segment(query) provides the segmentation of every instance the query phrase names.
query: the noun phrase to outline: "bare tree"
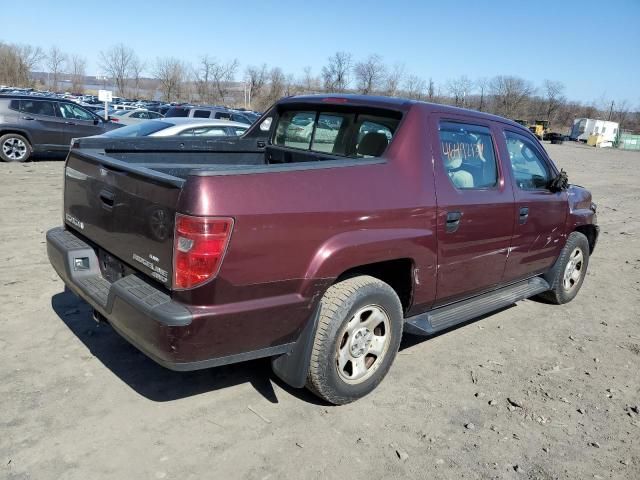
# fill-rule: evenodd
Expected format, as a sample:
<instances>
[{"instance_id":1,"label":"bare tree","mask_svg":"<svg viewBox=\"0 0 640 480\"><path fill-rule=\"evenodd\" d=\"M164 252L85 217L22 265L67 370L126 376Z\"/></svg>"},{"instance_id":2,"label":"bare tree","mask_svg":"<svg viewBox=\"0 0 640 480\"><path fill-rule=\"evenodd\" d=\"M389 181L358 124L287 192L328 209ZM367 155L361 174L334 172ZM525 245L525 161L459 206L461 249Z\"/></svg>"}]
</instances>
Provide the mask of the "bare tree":
<instances>
[{"instance_id":1,"label":"bare tree","mask_svg":"<svg viewBox=\"0 0 640 480\"><path fill-rule=\"evenodd\" d=\"M264 109L274 103L285 95L287 80L282 70L279 67L275 67L270 70L268 77L269 77L269 88L267 93L259 104L260 108Z\"/></svg>"},{"instance_id":2,"label":"bare tree","mask_svg":"<svg viewBox=\"0 0 640 480\"><path fill-rule=\"evenodd\" d=\"M205 55L200 58L199 67L194 73L196 91L201 102L209 103L212 102L212 93L211 82L213 66L213 62L208 55Z\"/></svg>"},{"instance_id":3,"label":"bare tree","mask_svg":"<svg viewBox=\"0 0 640 480\"><path fill-rule=\"evenodd\" d=\"M484 111L486 108L486 96L489 86L489 80L484 77L476 80L475 85L479 93L478 106L478 111Z\"/></svg>"},{"instance_id":4,"label":"bare tree","mask_svg":"<svg viewBox=\"0 0 640 480\"><path fill-rule=\"evenodd\" d=\"M213 84L215 88L215 101L220 103L225 104L228 93L230 84L234 81L237 70L240 64L236 58L227 62L221 62L213 61L211 64L212 68L211 73Z\"/></svg>"},{"instance_id":5,"label":"bare tree","mask_svg":"<svg viewBox=\"0 0 640 480\"><path fill-rule=\"evenodd\" d=\"M79 55L73 54L70 59L70 69L71 79L72 87L71 85L72 92L77 93L84 93L84 86L86 71L86 59Z\"/></svg>"},{"instance_id":6,"label":"bare tree","mask_svg":"<svg viewBox=\"0 0 640 480\"><path fill-rule=\"evenodd\" d=\"M432 78L430 78L429 81L427 89L427 100L430 102L435 102L436 98L435 85Z\"/></svg>"},{"instance_id":7,"label":"bare tree","mask_svg":"<svg viewBox=\"0 0 640 480\"><path fill-rule=\"evenodd\" d=\"M262 93L263 88L267 80L267 65L265 64L259 66L249 66L246 68L245 75L246 81L248 88L249 104L250 108L255 101L258 101Z\"/></svg>"},{"instance_id":8,"label":"bare tree","mask_svg":"<svg viewBox=\"0 0 640 480\"><path fill-rule=\"evenodd\" d=\"M112 47L106 51L101 51L99 55L101 67L106 74L112 78L115 84L117 94L121 96L125 95L127 80L131 73L132 65L136 58L133 49L121 43Z\"/></svg>"},{"instance_id":9,"label":"bare tree","mask_svg":"<svg viewBox=\"0 0 640 480\"><path fill-rule=\"evenodd\" d=\"M529 82L519 77L507 76L495 76L490 83L490 91L494 98L496 105L495 112L509 118L516 118L519 113L522 113L522 108L529 98L535 91Z\"/></svg>"},{"instance_id":10,"label":"bare tree","mask_svg":"<svg viewBox=\"0 0 640 480\"><path fill-rule=\"evenodd\" d=\"M349 77L352 67L352 54L345 52L337 52L328 58L328 64L322 67L322 76L325 90L328 92L342 92L346 91L349 85Z\"/></svg>"},{"instance_id":11,"label":"bare tree","mask_svg":"<svg viewBox=\"0 0 640 480\"><path fill-rule=\"evenodd\" d=\"M618 131L622 131L623 126L625 125L629 117L630 109L631 108L629 103L626 99L619 102L618 103L614 111L613 110L612 120L619 123L619 127Z\"/></svg>"},{"instance_id":12,"label":"bare tree","mask_svg":"<svg viewBox=\"0 0 640 480\"><path fill-rule=\"evenodd\" d=\"M419 100L423 100L425 97L427 86L425 80L415 75L409 75L405 82L405 88L406 94L409 98Z\"/></svg>"},{"instance_id":13,"label":"bare tree","mask_svg":"<svg viewBox=\"0 0 640 480\"><path fill-rule=\"evenodd\" d=\"M372 54L363 61L356 63L353 69L358 91L363 94L370 94L379 90L386 74L386 69L381 57L376 54Z\"/></svg>"},{"instance_id":14,"label":"bare tree","mask_svg":"<svg viewBox=\"0 0 640 480\"><path fill-rule=\"evenodd\" d=\"M50 74L49 87L52 91L57 91L61 77L66 68L67 62L67 55L60 50L57 46L52 46L49 50L46 59L46 64Z\"/></svg>"},{"instance_id":15,"label":"bare tree","mask_svg":"<svg viewBox=\"0 0 640 480\"><path fill-rule=\"evenodd\" d=\"M320 88L319 82L317 77L313 75L311 66L306 66L303 70L303 76L301 82L301 87L302 91L308 93L312 93L318 91Z\"/></svg>"},{"instance_id":16,"label":"bare tree","mask_svg":"<svg viewBox=\"0 0 640 480\"><path fill-rule=\"evenodd\" d=\"M147 65L134 54L130 67L130 74L131 80L133 84L132 93L133 98L137 99L140 95L141 86L142 80L142 75Z\"/></svg>"},{"instance_id":17,"label":"bare tree","mask_svg":"<svg viewBox=\"0 0 640 480\"><path fill-rule=\"evenodd\" d=\"M28 45L20 45L6 44L0 41L0 83L24 87L32 85L31 73L38 66L45 56L41 48Z\"/></svg>"},{"instance_id":18,"label":"bare tree","mask_svg":"<svg viewBox=\"0 0 640 480\"><path fill-rule=\"evenodd\" d=\"M447 83L447 90L454 101L455 106L465 107L466 103L466 98L471 92L473 84L471 80L467 76L463 75L455 79L449 80Z\"/></svg>"},{"instance_id":19,"label":"bare tree","mask_svg":"<svg viewBox=\"0 0 640 480\"><path fill-rule=\"evenodd\" d=\"M181 98L184 83L186 79L186 66L178 59L171 57L166 58L157 58L153 74L160 84L160 90L165 101L170 102L177 100Z\"/></svg>"},{"instance_id":20,"label":"bare tree","mask_svg":"<svg viewBox=\"0 0 640 480\"><path fill-rule=\"evenodd\" d=\"M566 100L563 94L565 86L560 82L548 80L545 80L543 85L545 98L545 112L546 120L551 121L554 116L562 105L564 104Z\"/></svg>"},{"instance_id":21,"label":"bare tree","mask_svg":"<svg viewBox=\"0 0 640 480\"><path fill-rule=\"evenodd\" d=\"M402 64L396 63L388 72L385 79L385 84L384 91L385 95L392 96L398 95L397 94L400 86L402 82L405 75L405 66Z\"/></svg>"}]
</instances>

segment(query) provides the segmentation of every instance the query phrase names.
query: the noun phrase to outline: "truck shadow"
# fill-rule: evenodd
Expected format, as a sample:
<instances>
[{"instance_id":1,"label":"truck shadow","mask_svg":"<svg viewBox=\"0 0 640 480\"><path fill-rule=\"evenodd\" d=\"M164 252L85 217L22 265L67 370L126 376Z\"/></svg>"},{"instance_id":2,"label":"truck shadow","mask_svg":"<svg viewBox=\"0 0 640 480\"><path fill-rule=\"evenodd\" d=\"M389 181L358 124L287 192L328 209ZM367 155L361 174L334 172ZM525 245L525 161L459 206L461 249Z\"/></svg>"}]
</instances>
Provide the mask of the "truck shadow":
<instances>
[{"instance_id":1,"label":"truck shadow","mask_svg":"<svg viewBox=\"0 0 640 480\"><path fill-rule=\"evenodd\" d=\"M274 378L269 359L262 359L208 369L189 372L174 372L163 367L152 361L121 337L107 324L99 324L92 319L92 307L65 288L65 291L53 296L51 302L53 310L64 323L100 362L137 393L153 401L160 402L168 402L249 382L256 391L271 403L279 403L273 387L273 380L283 389L304 401L324 405L319 399L304 389L295 389Z\"/></svg>"}]
</instances>

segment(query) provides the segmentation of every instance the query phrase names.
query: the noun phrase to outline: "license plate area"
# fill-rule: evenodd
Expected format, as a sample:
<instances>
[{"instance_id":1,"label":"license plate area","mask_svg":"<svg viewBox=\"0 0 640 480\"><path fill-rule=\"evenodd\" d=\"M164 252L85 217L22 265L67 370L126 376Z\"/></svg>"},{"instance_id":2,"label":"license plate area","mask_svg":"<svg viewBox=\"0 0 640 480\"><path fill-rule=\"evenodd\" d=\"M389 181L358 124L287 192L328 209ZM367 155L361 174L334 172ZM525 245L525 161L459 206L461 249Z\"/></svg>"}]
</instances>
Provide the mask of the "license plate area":
<instances>
[{"instance_id":1,"label":"license plate area","mask_svg":"<svg viewBox=\"0 0 640 480\"><path fill-rule=\"evenodd\" d=\"M113 283L125 276L125 265L119 260L100 248L98 255L101 273L104 278L111 283Z\"/></svg>"}]
</instances>

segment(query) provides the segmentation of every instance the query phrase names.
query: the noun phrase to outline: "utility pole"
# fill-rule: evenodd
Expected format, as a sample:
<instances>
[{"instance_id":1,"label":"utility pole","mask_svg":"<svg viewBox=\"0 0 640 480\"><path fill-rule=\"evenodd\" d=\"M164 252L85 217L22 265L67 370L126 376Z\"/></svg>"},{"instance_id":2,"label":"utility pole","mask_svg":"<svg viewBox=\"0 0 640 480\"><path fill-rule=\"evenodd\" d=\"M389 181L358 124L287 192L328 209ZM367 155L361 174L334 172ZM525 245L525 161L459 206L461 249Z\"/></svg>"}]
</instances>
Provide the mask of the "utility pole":
<instances>
[{"instance_id":1,"label":"utility pole","mask_svg":"<svg viewBox=\"0 0 640 480\"><path fill-rule=\"evenodd\" d=\"M611 121L614 104L614 100L613 102L612 100L610 110L608 118L608 121Z\"/></svg>"}]
</instances>

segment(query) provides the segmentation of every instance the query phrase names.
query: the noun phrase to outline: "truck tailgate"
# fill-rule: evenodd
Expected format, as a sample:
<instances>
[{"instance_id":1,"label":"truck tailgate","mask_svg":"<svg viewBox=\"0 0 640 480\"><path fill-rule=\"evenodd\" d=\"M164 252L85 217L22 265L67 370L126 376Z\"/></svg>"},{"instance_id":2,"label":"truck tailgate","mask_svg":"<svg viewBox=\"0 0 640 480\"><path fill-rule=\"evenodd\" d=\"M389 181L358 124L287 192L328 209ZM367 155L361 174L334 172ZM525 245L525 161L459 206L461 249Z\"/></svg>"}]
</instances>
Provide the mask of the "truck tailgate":
<instances>
[{"instance_id":1,"label":"truck tailgate","mask_svg":"<svg viewBox=\"0 0 640 480\"><path fill-rule=\"evenodd\" d=\"M181 189L181 180L138 166L111 159L103 154L72 150L69 155L65 169L64 218L66 226L75 230L99 247L101 269L105 277L113 281L124 275L125 269L132 268L155 279L166 287L171 289L173 264L173 236L175 211Z\"/></svg>"}]
</instances>

